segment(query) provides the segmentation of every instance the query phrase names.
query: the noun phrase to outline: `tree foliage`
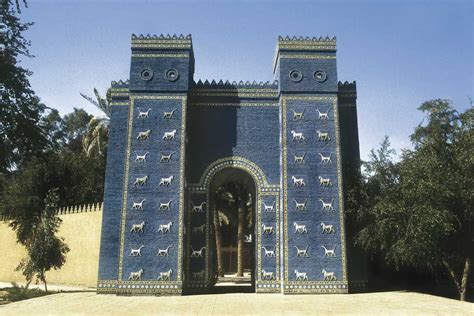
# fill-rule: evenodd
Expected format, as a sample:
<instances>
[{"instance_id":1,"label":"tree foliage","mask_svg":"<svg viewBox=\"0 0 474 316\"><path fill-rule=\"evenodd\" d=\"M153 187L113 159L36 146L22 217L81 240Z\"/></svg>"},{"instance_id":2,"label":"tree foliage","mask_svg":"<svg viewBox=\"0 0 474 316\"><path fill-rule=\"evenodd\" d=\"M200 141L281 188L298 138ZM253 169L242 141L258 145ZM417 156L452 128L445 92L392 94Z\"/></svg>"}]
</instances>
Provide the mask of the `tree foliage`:
<instances>
[{"instance_id":1,"label":"tree foliage","mask_svg":"<svg viewBox=\"0 0 474 316\"><path fill-rule=\"evenodd\" d=\"M64 239L60 238L56 236L62 219L57 216L57 212L59 197L55 189L49 190L44 201L45 207L40 218L33 229L29 240L27 244L27 249L28 257L22 260L16 270L22 270L24 276L29 284L34 278L44 283L46 293L47 291L46 272L52 269L60 269L65 262L65 254L71 249L64 243Z\"/></svg>"},{"instance_id":2,"label":"tree foliage","mask_svg":"<svg viewBox=\"0 0 474 316\"><path fill-rule=\"evenodd\" d=\"M28 160L22 168L3 180L5 181L3 195L0 200L0 213L8 214L12 218L11 225L16 231L18 239L21 243L25 243L29 239L33 229L40 219L45 206L44 200L49 190L57 187L57 193L60 198L61 206L81 204L101 201L103 196L103 187L105 171L105 157L96 155L88 156L82 151L82 140L87 129L88 121L90 117L84 110L75 110L71 113L66 115L61 119L54 110L44 119L49 127L47 130L50 141L50 149Z\"/></svg>"},{"instance_id":3,"label":"tree foliage","mask_svg":"<svg viewBox=\"0 0 474 316\"><path fill-rule=\"evenodd\" d=\"M0 173L5 173L19 167L26 159L41 152L47 144L47 140L40 125L41 117L46 108L35 94L30 85L29 81L30 71L20 66L21 57L32 57L29 51L30 42L22 36L33 23L22 23L19 18L20 8L19 1L4 0L0 4L0 126Z\"/></svg>"},{"instance_id":4,"label":"tree foliage","mask_svg":"<svg viewBox=\"0 0 474 316\"><path fill-rule=\"evenodd\" d=\"M94 153L101 155L105 155L109 129L111 112L110 101L110 89L107 93L106 99L101 96L96 88L94 88L95 99L80 92L81 96L99 109L106 116L102 117L92 117L89 122L86 135L83 139L83 148L87 155L89 156Z\"/></svg>"},{"instance_id":5,"label":"tree foliage","mask_svg":"<svg viewBox=\"0 0 474 316\"><path fill-rule=\"evenodd\" d=\"M0 2L0 199L0 214L6 214L10 219L9 224L16 232L18 242L26 247L29 256L17 268L23 272L29 283L35 277L46 284L45 272L59 268L64 264L65 254L69 249L60 238L55 237L61 221L56 214L58 206L81 204L102 201L105 169L105 150L107 142L106 136L101 138L98 151L88 150L86 155L82 146L90 132L90 122L95 119L84 110L74 108L73 112L62 117L57 110L48 108L40 102L31 87L28 78L32 73L20 66L20 56L32 57L28 50L30 43L22 35L33 23L22 23L19 18L21 4L26 6L26 2L6 0ZM97 94L101 106L106 102Z\"/></svg>"},{"instance_id":6,"label":"tree foliage","mask_svg":"<svg viewBox=\"0 0 474 316\"><path fill-rule=\"evenodd\" d=\"M413 267L420 270L434 271L442 267L449 273L463 301L465 298L471 262L474 252L474 191L474 137L473 124L474 112L471 108L460 114L455 111L449 101L437 99L423 103L419 108L426 116L426 123L416 127L411 139L414 149L404 150L398 162L393 159L394 152L386 138L379 151L372 151L370 161L364 164L365 168L364 178L358 193L357 215L362 227L357 237L357 242L370 252L382 254L386 261L396 267Z\"/></svg>"},{"instance_id":7,"label":"tree foliage","mask_svg":"<svg viewBox=\"0 0 474 316\"><path fill-rule=\"evenodd\" d=\"M249 189L248 179L234 179L234 181L228 182L223 184L216 189L214 196L215 205L214 218L214 227L216 236L216 247L218 271L218 276L224 276L223 265L223 252L222 247L224 246L222 228L224 226L233 226L237 231L237 276L243 276L243 267L245 259L244 256L244 248L245 232L251 228L253 224L252 195Z\"/></svg>"}]
</instances>

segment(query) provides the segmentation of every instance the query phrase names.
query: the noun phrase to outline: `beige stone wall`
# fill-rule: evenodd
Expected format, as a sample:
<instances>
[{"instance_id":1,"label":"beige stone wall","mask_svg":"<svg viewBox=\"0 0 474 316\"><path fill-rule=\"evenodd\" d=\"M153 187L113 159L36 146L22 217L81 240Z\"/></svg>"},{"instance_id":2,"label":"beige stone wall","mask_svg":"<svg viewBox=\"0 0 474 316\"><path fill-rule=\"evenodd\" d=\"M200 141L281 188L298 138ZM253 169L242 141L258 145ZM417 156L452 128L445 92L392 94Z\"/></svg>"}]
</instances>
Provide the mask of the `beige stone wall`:
<instances>
[{"instance_id":1,"label":"beige stone wall","mask_svg":"<svg viewBox=\"0 0 474 316\"><path fill-rule=\"evenodd\" d=\"M59 270L54 270L47 273L47 282L53 284L76 285L80 286L95 287L97 280L102 212L99 208L99 211L85 212L59 215L63 221L58 235L64 238L70 249L66 256L66 264ZM14 271L20 260L26 256L26 249L17 243L14 231L9 227L7 222L0 221L0 282L17 282L22 283L26 282L21 272Z\"/></svg>"}]
</instances>

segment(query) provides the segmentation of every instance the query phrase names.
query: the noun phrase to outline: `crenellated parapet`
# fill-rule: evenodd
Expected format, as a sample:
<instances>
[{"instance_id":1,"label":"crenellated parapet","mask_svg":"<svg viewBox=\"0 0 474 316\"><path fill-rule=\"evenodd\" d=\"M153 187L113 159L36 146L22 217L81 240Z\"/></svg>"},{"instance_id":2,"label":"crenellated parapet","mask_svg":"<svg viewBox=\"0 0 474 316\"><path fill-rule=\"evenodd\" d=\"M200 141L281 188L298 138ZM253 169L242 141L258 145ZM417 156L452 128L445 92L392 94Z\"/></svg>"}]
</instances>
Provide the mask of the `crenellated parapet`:
<instances>
[{"instance_id":1,"label":"crenellated parapet","mask_svg":"<svg viewBox=\"0 0 474 316\"><path fill-rule=\"evenodd\" d=\"M272 82L268 81L264 82L248 81L233 81L231 82L227 80L225 81L221 80L217 81L213 80L210 81L206 79L205 81L199 80L193 84L197 88L204 88L208 87L213 88L217 87L248 88L278 88L278 81L276 80Z\"/></svg>"},{"instance_id":2,"label":"crenellated parapet","mask_svg":"<svg viewBox=\"0 0 474 316\"><path fill-rule=\"evenodd\" d=\"M57 209L56 213L59 215L74 214L88 212L98 212L102 211L103 203L104 202L96 202L96 203L68 206L64 206ZM0 221L8 221L12 219L11 217L6 214L0 214Z\"/></svg>"},{"instance_id":3,"label":"crenellated parapet","mask_svg":"<svg viewBox=\"0 0 474 316\"><path fill-rule=\"evenodd\" d=\"M110 105L113 106L128 105L129 97L129 80L121 81L123 80L119 80L117 81L113 81L111 82L111 86L108 92L111 99Z\"/></svg>"},{"instance_id":4,"label":"crenellated parapet","mask_svg":"<svg viewBox=\"0 0 474 316\"><path fill-rule=\"evenodd\" d=\"M156 35L141 35L143 34L138 35L132 34L132 49L156 49L175 50L179 50L183 49L188 50L192 49L192 38L190 34L186 35L181 34L179 35L174 34L172 35L162 35L164 34Z\"/></svg>"},{"instance_id":5,"label":"crenellated parapet","mask_svg":"<svg viewBox=\"0 0 474 316\"><path fill-rule=\"evenodd\" d=\"M338 97L341 99L356 99L357 97L356 81L350 82L347 81L343 82L339 81L338 84Z\"/></svg>"},{"instance_id":6,"label":"crenellated parapet","mask_svg":"<svg viewBox=\"0 0 474 316\"><path fill-rule=\"evenodd\" d=\"M283 59L312 60L317 59L335 59L336 45L336 37L301 37L303 36L298 37L294 36L290 38L289 36L283 37L279 35L275 53L273 69L274 73L278 71L280 60Z\"/></svg>"},{"instance_id":7,"label":"crenellated parapet","mask_svg":"<svg viewBox=\"0 0 474 316\"><path fill-rule=\"evenodd\" d=\"M329 38L328 36L324 37L298 37L294 36L290 38L289 36L283 37L279 35L277 46L277 50L306 50L329 51L336 51L336 37Z\"/></svg>"},{"instance_id":8,"label":"crenellated parapet","mask_svg":"<svg viewBox=\"0 0 474 316\"><path fill-rule=\"evenodd\" d=\"M95 203L86 204L80 205L66 206L62 207L57 210L57 214L61 215L70 214L74 214L86 212L97 212L102 211L103 203L101 202L97 202Z\"/></svg>"},{"instance_id":9,"label":"crenellated parapet","mask_svg":"<svg viewBox=\"0 0 474 316\"><path fill-rule=\"evenodd\" d=\"M132 36L131 36L133 40L137 39L142 40L157 40L155 39L164 40L182 40L187 39L191 40L192 37L191 34L185 35L181 34L177 35L176 34L170 35L169 34L165 35L162 34L158 35L154 34L154 35L147 34L145 35L141 34L137 35L136 34L132 34Z\"/></svg>"},{"instance_id":10,"label":"crenellated parapet","mask_svg":"<svg viewBox=\"0 0 474 316\"><path fill-rule=\"evenodd\" d=\"M111 82L111 88L114 89L128 88L129 86L129 81L128 79L124 81L120 80Z\"/></svg>"},{"instance_id":11,"label":"crenellated parapet","mask_svg":"<svg viewBox=\"0 0 474 316\"><path fill-rule=\"evenodd\" d=\"M275 99L278 98L278 81L269 82L271 81L264 82L236 81L225 81L221 80L217 81L213 80L199 80L198 82L194 82L189 94L194 97L218 97L239 98L258 99L267 98L265 99L271 98ZM195 101L199 102L201 101L197 100Z\"/></svg>"}]
</instances>

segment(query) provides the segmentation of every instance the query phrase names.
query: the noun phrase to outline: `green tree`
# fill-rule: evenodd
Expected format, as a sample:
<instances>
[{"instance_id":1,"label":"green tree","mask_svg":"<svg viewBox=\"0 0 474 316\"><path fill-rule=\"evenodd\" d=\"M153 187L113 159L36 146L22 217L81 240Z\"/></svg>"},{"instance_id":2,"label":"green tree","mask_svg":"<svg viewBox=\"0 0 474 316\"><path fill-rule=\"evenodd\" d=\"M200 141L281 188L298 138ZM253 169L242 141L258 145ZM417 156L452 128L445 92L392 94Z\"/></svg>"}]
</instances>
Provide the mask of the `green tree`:
<instances>
[{"instance_id":1,"label":"green tree","mask_svg":"<svg viewBox=\"0 0 474 316\"><path fill-rule=\"evenodd\" d=\"M33 57L29 52L30 42L23 37L23 33L34 23L22 23L19 18L20 10L20 5L18 1L6 0L0 2L0 101L0 174L5 173L20 167L22 163L30 157L38 154L47 146L47 140L40 123L42 114L46 108L32 90L29 81L30 71L20 66L21 56L28 57Z\"/></svg>"},{"instance_id":2,"label":"green tree","mask_svg":"<svg viewBox=\"0 0 474 316\"><path fill-rule=\"evenodd\" d=\"M51 109L47 115L43 116L42 121L42 125L48 138L49 147L48 149L58 152L67 149L79 153L82 151L82 143L88 129L88 124L93 117L92 115L88 114L85 110L74 108L72 112L67 114L63 117L61 117L57 109Z\"/></svg>"},{"instance_id":3,"label":"green tree","mask_svg":"<svg viewBox=\"0 0 474 316\"><path fill-rule=\"evenodd\" d=\"M402 266L411 267L421 270L435 271L444 267L458 290L461 300L465 300L469 275L471 271L471 262L474 252L474 195L473 191L474 185L474 133L473 129L474 111L470 108L460 115L454 110L449 101L437 99L423 103L419 108L426 116L426 124L420 124L410 136L415 149L403 151L400 161L394 163L388 140L385 140L379 152L372 152L371 159L366 165L365 180L358 195L365 198L359 205L358 218L366 225L358 234L357 242L370 252L382 254L386 261L398 268Z\"/></svg>"},{"instance_id":4,"label":"green tree","mask_svg":"<svg viewBox=\"0 0 474 316\"><path fill-rule=\"evenodd\" d=\"M253 215L252 196L248 188L249 186L248 179L241 179L237 178L218 187L215 192L214 197L215 204L214 217L214 227L216 242L216 251L218 271L218 276L224 276L223 265L223 256L222 249L223 245L222 234L222 227L230 225L237 229L237 276L243 277L244 255L244 248L245 232L252 227Z\"/></svg>"},{"instance_id":5,"label":"green tree","mask_svg":"<svg viewBox=\"0 0 474 316\"><path fill-rule=\"evenodd\" d=\"M105 157L97 155L87 156L82 150L82 139L86 132L89 116L85 111L76 109L71 113L60 118L54 110L43 120L48 122L45 126L50 140L51 148L36 156L31 158L7 178L1 178L3 183L4 191L0 199L0 212L9 215L12 219L10 224L17 234L17 238L20 243L25 244L30 240L34 228L40 220L45 207L44 200L49 190L57 187L62 206L88 203L102 201L105 170Z\"/></svg>"},{"instance_id":6,"label":"green tree","mask_svg":"<svg viewBox=\"0 0 474 316\"><path fill-rule=\"evenodd\" d=\"M214 223L214 227L216 243L217 271L218 277L224 277L223 260L223 249L222 227L229 225L235 221L235 217L231 209L235 201L234 197L225 186L221 186L217 188L214 196L215 206L213 222Z\"/></svg>"},{"instance_id":7,"label":"green tree","mask_svg":"<svg viewBox=\"0 0 474 316\"><path fill-rule=\"evenodd\" d=\"M83 140L83 148L87 155L90 155L96 151L99 155L103 155L105 153L108 136L110 121L111 112L110 101L110 89L107 93L107 97L103 98L99 93L95 87L94 89L95 99L84 94L80 93L81 96L88 101L98 108L100 111L104 113L105 117L92 117L89 122L87 133Z\"/></svg>"},{"instance_id":8,"label":"green tree","mask_svg":"<svg viewBox=\"0 0 474 316\"><path fill-rule=\"evenodd\" d=\"M27 249L28 257L22 260L17 269L22 271L29 285L36 275L36 279L44 283L46 292L48 293L46 277L46 272L52 269L60 269L65 262L65 254L71 249L64 243L64 239L56 236L62 220L57 215L58 201L59 199L56 188L48 191L44 202L45 206L40 219L32 231L31 238L27 244Z\"/></svg>"}]
</instances>

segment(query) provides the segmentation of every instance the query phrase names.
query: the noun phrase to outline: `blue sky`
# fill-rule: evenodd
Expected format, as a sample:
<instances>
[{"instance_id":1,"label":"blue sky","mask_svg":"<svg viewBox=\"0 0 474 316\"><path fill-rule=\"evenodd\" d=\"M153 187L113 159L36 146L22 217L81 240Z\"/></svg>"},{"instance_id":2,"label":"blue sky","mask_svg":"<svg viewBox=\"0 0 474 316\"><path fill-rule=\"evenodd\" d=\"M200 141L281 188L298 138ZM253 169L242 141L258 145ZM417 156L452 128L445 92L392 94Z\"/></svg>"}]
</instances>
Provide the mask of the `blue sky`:
<instances>
[{"instance_id":1,"label":"blue sky","mask_svg":"<svg viewBox=\"0 0 474 316\"><path fill-rule=\"evenodd\" d=\"M44 103L60 110L62 114L72 111L73 107L79 107L97 115L96 110L79 96L79 92L91 93L94 86L104 93L112 80L127 79L129 74L130 52L130 37L132 33L175 33L192 34L196 62L195 79L217 79L261 81L273 80L272 63L278 35L337 36L338 54L338 78L342 81L357 81L359 130L362 158L366 158L370 148L376 148L385 135L390 135L394 147L398 149L409 146L408 136L423 117L416 109L423 101L435 98L452 99L457 110L464 111L469 105L468 95L474 100L473 67L474 1L465 0L361 1L229 1L160 1L118 0L112 1L30 0L29 8L22 11L22 20L36 22L26 36L32 41L31 51L37 58L23 60L23 64L34 72L30 82Z\"/></svg>"}]
</instances>

